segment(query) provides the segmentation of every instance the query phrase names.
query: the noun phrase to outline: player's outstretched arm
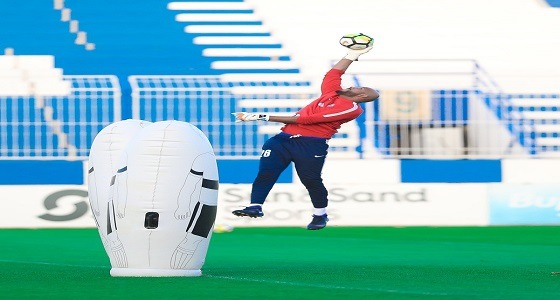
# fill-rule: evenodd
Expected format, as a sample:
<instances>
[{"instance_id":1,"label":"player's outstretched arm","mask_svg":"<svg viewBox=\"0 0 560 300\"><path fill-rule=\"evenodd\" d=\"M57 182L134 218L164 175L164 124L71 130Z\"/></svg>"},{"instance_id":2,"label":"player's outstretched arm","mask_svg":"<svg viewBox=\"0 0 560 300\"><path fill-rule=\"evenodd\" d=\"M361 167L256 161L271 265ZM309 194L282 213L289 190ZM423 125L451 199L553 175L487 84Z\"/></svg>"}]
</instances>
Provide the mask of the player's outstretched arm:
<instances>
[{"instance_id":1,"label":"player's outstretched arm","mask_svg":"<svg viewBox=\"0 0 560 300\"><path fill-rule=\"evenodd\" d=\"M260 121L268 121L279 122L287 124L296 123L297 116L275 116L262 113L235 112L231 114L236 118L235 122Z\"/></svg>"},{"instance_id":2,"label":"player's outstretched arm","mask_svg":"<svg viewBox=\"0 0 560 300\"><path fill-rule=\"evenodd\" d=\"M339 70L346 71L348 67L353 63L351 62L357 61L360 56L368 52L372 49L372 46L366 48L361 50L357 50L349 49L346 55L346 56L336 63L333 67L333 69L337 69Z\"/></svg>"}]
</instances>

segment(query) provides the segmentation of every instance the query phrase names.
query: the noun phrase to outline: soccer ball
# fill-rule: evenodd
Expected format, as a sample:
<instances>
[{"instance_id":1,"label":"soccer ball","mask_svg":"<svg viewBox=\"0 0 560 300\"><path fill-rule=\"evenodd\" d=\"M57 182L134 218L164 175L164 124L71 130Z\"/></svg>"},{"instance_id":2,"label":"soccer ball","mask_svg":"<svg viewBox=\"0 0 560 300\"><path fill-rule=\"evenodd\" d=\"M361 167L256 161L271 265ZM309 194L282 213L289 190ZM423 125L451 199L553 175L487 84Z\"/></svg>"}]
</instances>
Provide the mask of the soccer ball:
<instances>
[{"instance_id":1,"label":"soccer ball","mask_svg":"<svg viewBox=\"0 0 560 300\"><path fill-rule=\"evenodd\" d=\"M235 227L225 224L215 224L213 231L213 232L218 233L223 233L232 232L234 228Z\"/></svg>"},{"instance_id":2,"label":"soccer ball","mask_svg":"<svg viewBox=\"0 0 560 300\"><path fill-rule=\"evenodd\" d=\"M339 42L343 46L353 50L361 50L366 48L372 45L374 41L374 39L364 34L360 33L356 34L347 34L342 37Z\"/></svg>"}]
</instances>

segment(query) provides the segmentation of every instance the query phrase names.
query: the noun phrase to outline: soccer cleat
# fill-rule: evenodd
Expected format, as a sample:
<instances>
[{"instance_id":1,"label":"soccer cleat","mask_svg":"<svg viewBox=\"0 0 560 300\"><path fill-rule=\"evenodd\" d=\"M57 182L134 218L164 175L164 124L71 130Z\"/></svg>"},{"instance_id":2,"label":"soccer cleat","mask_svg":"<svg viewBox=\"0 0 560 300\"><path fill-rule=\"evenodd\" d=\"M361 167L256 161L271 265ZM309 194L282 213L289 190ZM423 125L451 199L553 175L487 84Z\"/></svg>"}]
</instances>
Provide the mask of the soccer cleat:
<instances>
[{"instance_id":1,"label":"soccer cleat","mask_svg":"<svg viewBox=\"0 0 560 300\"><path fill-rule=\"evenodd\" d=\"M242 216L247 216L253 218L261 217L264 216L261 206L257 205L253 206L249 206L239 210L234 210L232 213L237 216L244 217Z\"/></svg>"},{"instance_id":2,"label":"soccer cleat","mask_svg":"<svg viewBox=\"0 0 560 300\"><path fill-rule=\"evenodd\" d=\"M326 227L327 223L329 220L326 213L325 215L316 216L318 215L313 215L313 218L311 222L307 225L307 229L310 230L315 230L324 229L322 228Z\"/></svg>"}]
</instances>

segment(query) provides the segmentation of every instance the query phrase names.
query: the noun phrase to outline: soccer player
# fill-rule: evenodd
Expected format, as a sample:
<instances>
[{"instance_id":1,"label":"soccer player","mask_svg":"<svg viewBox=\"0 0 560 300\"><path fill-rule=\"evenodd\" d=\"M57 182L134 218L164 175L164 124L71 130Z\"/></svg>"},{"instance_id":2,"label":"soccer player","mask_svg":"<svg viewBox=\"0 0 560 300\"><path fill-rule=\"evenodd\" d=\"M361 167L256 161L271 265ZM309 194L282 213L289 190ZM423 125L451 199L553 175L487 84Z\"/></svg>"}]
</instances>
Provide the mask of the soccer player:
<instances>
[{"instance_id":1,"label":"soccer player","mask_svg":"<svg viewBox=\"0 0 560 300\"><path fill-rule=\"evenodd\" d=\"M355 50L349 49L346 56L336 63L325 75L321 87L321 96L300 110L293 116L277 116L260 113L234 112L236 122L259 121L269 121L285 123L280 133L272 137L263 144L258 174L252 186L250 206L232 212L235 216L263 217L262 206L267 196L280 175L290 163L294 163L297 174L309 193L314 209L312 220L307 227L310 231L324 228L329 220L327 215L328 193L321 176L322 169L327 155L328 141L337 131L342 124L356 119L363 111L359 104L372 101L378 99L379 95L377 91L368 87L353 87L342 89L341 84L341 77L352 63L358 60L359 56L371 50L371 46L362 50Z\"/></svg>"}]
</instances>

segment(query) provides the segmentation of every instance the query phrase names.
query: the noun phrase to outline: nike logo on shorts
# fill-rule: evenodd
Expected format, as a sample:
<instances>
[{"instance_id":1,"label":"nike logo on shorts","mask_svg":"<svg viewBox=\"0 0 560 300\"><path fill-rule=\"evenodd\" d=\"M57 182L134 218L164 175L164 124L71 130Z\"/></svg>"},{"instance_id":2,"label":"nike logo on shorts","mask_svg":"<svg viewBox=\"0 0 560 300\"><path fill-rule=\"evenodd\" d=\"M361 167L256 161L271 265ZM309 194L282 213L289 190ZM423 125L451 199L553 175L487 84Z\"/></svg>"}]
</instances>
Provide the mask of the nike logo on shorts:
<instances>
[{"instance_id":1,"label":"nike logo on shorts","mask_svg":"<svg viewBox=\"0 0 560 300\"><path fill-rule=\"evenodd\" d=\"M315 159L316 158L324 157L326 155L314 155Z\"/></svg>"}]
</instances>

